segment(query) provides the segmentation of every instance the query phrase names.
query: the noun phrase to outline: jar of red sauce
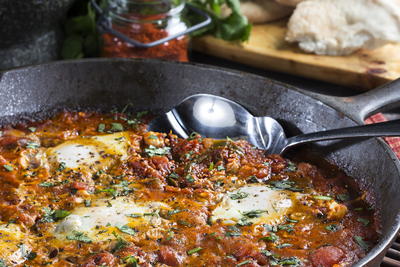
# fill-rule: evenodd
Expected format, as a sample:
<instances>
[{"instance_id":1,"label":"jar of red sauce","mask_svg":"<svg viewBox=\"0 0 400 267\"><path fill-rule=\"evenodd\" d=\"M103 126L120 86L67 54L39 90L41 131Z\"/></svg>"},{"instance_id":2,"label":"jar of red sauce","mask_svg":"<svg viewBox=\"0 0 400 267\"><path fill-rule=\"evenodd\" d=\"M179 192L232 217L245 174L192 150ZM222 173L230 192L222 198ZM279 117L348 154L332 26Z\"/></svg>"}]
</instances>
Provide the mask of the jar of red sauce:
<instances>
[{"instance_id":1,"label":"jar of red sauce","mask_svg":"<svg viewBox=\"0 0 400 267\"><path fill-rule=\"evenodd\" d=\"M193 11L204 17L204 21L199 24L189 27L183 20L182 15L185 8L184 0L109 0L108 8L102 9L97 5L95 0L91 1L101 15L98 25L102 33L102 49L101 53L103 57L142 58L156 58L177 61L188 61L188 46L189 40L188 33L192 32L205 26L212 21L207 14L191 6L189 8Z\"/></svg>"}]
</instances>

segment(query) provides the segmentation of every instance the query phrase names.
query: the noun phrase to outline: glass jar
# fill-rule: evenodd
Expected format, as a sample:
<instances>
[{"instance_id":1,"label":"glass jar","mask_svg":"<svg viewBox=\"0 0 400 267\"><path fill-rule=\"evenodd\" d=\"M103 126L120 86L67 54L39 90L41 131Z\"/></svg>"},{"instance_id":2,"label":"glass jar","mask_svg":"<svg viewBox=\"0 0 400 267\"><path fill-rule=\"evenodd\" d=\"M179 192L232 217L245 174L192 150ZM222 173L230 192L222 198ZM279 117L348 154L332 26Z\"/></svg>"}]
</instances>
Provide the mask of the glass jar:
<instances>
[{"instance_id":1,"label":"glass jar","mask_svg":"<svg viewBox=\"0 0 400 267\"><path fill-rule=\"evenodd\" d=\"M102 36L103 41L102 52L103 57L144 58L156 58L179 61L188 61L188 46L189 38L187 34L182 35L164 42L163 40L174 37L180 33L185 33L189 29L181 17L185 4L183 0L110 0L106 16L107 25Z\"/></svg>"}]
</instances>

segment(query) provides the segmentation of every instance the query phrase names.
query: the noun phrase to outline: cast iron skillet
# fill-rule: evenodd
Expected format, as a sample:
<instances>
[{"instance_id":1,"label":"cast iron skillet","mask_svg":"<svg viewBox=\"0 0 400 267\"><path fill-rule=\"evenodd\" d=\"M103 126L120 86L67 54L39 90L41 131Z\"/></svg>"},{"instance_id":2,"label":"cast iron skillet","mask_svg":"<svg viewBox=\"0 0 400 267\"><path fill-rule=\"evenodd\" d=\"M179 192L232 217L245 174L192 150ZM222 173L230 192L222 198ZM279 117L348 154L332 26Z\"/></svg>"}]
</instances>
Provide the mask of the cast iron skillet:
<instances>
[{"instance_id":1,"label":"cast iron skillet","mask_svg":"<svg viewBox=\"0 0 400 267\"><path fill-rule=\"evenodd\" d=\"M0 123L14 122L18 120L41 118L50 114L52 110L63 108L76 109L103 109L110 110L113 106L122 107L131 101L136 110L149 110L156 112L166 111L187 96L197 93L210 93L226 97L242 104L257 116L266 115L276 118L288 129L288 136L301 132L308 132L360 124L366 116L386 105L391 106L400 101L400 89L393 84L360 96L345 98L334 98L303 91L287 85L254 75L201 65L145 60L97 59L59 62L18 69L0 73ZM378 210L382 217L382 239L356 266L378 266L400 227L400 165L394 153L380 138L367 140L327 142L316 145L320 155L337 165L357 180L363 189L371 193L370 197L376 200Z\"/></svg>"}]
</instances>

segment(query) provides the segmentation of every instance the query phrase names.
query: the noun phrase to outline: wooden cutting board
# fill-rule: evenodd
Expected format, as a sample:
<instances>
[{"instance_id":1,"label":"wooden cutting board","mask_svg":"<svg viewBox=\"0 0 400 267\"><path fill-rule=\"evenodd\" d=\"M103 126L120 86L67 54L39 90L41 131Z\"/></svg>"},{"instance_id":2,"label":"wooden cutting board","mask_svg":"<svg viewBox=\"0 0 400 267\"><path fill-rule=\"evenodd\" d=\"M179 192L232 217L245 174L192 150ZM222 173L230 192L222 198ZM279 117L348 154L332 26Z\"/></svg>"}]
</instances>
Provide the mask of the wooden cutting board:
<instances>
[{"instance_id":1,"label":"wooden cutting board","mask_svg":"<svg viewBox=\"0 0 400 267\"><path fill-rule=\"evenodd\" d=\"M231 43L209 36L200 37L193 40L193 48L197 51L260 68L288 73L361 89L366 90L374 88L380 85L400 77L400 44L390 44L374 50L361 50L349 56L342 56L338 57L328 56L320 56L312 54L308 54L301 51L296 44L290 44L284 41L287 20L282 20L276 22L267 24L254 26L249 41L244 43Z\"/></svg>"}]
</instances>

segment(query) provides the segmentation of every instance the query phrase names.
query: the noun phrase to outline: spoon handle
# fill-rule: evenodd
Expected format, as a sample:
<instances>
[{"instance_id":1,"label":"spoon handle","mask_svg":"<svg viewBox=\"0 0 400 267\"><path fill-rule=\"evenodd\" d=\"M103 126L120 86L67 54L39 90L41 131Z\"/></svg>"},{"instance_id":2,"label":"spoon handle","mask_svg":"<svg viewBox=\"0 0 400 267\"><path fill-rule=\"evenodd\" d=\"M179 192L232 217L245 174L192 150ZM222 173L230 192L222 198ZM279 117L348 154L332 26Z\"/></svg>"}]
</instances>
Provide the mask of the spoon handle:
<instances>
[{"instance_id":1,"label":"spoon handle","mask_svg":"<svg viewBox=\"0 0 400 267\"><path fill-rule=\"evenodd\" d=\"M304 134L288 138L288 142L285 148L287 148L306 143L311 142L330 140L348 138L371 137L400 136L400 119L386 122L371 124L367 125L344 128L330 130L312 133Z\"/></svg>"}]
</instances>

